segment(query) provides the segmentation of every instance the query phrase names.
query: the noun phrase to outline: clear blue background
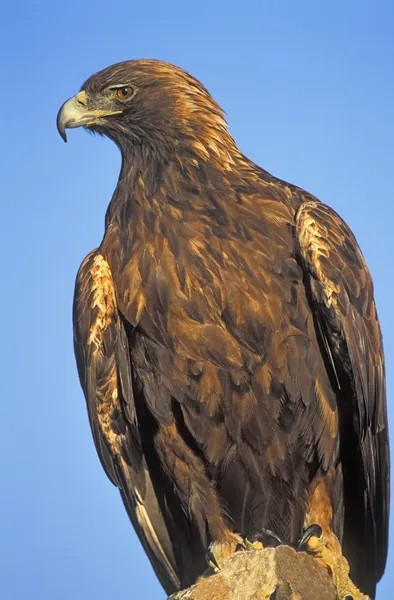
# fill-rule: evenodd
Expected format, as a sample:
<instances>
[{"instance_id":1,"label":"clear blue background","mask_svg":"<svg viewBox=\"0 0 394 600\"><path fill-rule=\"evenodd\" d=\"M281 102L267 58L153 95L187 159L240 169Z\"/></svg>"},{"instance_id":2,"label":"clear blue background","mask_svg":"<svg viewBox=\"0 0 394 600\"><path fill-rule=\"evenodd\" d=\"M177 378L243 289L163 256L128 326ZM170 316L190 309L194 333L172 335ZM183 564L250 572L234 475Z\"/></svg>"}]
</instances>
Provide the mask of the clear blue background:
<instances>
[{"instance_id":1,"label":"clear blue background","mask_svg":"<svg viewBox=\"0 0 394 600\"><path fill-rule=\"evenodd\" d=\"M394 5L392 1L309 0L224 2L123 2L32 1L15 2L7 1L0 13L1 88L0 99L1 296L0 535L0 599L5 600L68 600L121 598L164 598L163 594L129 524L116 489L105 478L92 443L82 393L78 383L72 348L71 307L75 273L83 257L102 240L104 213L117 179L120 162L118 150L109 141L87 135L81 130L70 132L67 146L56 133L55 120L58 108L92 73L116 61L139 57L156 57L176 63L200 78L227 112L231 130L243 151L266 169L313 192L340 212L354 230L372 271L386 348L390 415L393 422L394 325L393 320L393 209ZM394 553L392 549L378 598L392 599L390 588L394 583Z\"/></svg>"}]
</instances>

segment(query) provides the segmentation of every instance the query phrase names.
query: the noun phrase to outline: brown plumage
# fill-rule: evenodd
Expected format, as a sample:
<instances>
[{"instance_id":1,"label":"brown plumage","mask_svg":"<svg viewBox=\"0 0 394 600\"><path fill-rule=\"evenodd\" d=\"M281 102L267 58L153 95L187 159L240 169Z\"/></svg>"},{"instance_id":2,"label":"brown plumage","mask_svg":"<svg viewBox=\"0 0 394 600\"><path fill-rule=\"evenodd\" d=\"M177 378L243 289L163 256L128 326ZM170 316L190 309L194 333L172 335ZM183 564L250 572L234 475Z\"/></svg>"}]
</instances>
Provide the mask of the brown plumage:
<instances>
[{"instance_id":1,"label":"brown plumage","mask_svg":"<svg viewBox=\"0 0 394 600\"><path fill-rule=\"evenodd\" d=\"M84 260L77 276L74 309L75 352L96 446L107 476L119 487L125 506L156 572L167 593L191 583L206 569L205 552L211 541L234 550L235 537L263 527L275 531L285 543L295 543L306 526L318 522L326 533L336 535L350 564L352 580L372 597L387 560L389 465L383 350L371 278L354 236L338 215L307 192L273 177L243 156L229 132L221 110L199 82L176 67L158 61L140 60L117 64L91 77L76 97L65 103L58 115L58 129L65 138L65 128L83 125L114 140L123 152L119 181L107 211L105 234L100 246Z\"/></svg>"}]
</instances>

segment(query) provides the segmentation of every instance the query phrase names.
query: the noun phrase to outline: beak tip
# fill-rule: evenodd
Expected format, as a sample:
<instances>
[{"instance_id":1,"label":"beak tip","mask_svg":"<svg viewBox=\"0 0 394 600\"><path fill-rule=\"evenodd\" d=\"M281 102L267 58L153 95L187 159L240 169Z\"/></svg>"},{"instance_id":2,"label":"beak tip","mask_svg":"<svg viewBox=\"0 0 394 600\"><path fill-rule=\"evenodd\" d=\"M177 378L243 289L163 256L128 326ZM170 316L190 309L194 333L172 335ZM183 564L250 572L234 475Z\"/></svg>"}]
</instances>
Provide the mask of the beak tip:
<instances>
[{"instance_id":1,"label":"beak tip","mask_svg":"<svg viewBox=\"0 0 394 600\"><path fill-rule=\"evenodd\" d=\"M63 107L59 110L56 123L57 129L57 130L64 142L67 142L66 129L67 124L66 124L64 120L62 111Z\"/></svg>"}]
</instances>

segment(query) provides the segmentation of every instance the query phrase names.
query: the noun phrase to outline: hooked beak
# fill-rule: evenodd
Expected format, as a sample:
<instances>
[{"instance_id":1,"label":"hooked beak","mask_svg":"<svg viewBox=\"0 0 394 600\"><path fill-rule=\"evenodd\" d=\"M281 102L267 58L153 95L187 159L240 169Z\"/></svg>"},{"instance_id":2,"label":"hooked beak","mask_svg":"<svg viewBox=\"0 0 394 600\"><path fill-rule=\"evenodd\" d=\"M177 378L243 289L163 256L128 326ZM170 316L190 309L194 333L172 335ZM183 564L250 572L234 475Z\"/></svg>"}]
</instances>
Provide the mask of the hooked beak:
<instances>
[{"instance_id":1,"label":"hooked beak","mask_svg":"<svg viewBox=\"0 0 394 600\"><path fill-rule=\"evenodd\" d=\"M63 104L60 109L57 116L57 129L64 142L67 142L66 129L92 125L99 119L106 116L121 114L122 110L114 111L99 109L91 109L88 105L87 95L85 91L81 91Z\"/></svg>"}]
</instances>

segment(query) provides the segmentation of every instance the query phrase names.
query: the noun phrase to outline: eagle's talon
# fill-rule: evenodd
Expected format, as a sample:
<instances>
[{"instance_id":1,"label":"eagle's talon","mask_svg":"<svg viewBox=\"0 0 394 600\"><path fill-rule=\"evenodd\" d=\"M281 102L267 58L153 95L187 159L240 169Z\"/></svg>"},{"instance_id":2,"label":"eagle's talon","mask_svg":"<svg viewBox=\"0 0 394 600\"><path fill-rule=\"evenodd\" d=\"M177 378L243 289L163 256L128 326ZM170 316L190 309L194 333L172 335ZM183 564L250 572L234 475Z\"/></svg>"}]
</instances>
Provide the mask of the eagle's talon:
<instances>
[{"instance_id":1,"label":"eagle's talon","mask_svg":"<svg viewBox=\"0 0 394 600\"><path fill-rule=\"evenodd\" d=\"M265 542L267 537L273 539L275 541L274 545L270 544L270 546L276 547L277 544L282 545L283 543L279 536L274 532L268 529L262 528L260 530L256 530L251 532L246 536L245 541L245 545L247 549L260 549L266 546Z\"/></svg>"},{"instance_id":2,"label":"eagle's talon","mask_svg":"<svg viewBox=\"0 0 394 600\"><path fill-rule=\"evenodd\" d=\"M338 598L342 600L366 600L367 598L353 583L349 576L349 565L345 557L343 556L341 546L336 536L329 532L324 533L319 524L313 524L306 528L298 544L298 550L304 550L313 555L318 562L327 569L331 576L336 589Z\"/></svg>"},{"instance_id":3,"label":"eagle's talon","mask_svg":"<svg viewBox=\"0 0 394 600\"><path fill-rule=\"evenodd\" d=\"M210 568L211 568L215 571L220 570L220 567L218 562L215 556L215 554L212 548L214 544L210 544L205 556L206 562Z\"/></svg>"},{"instance_id":4,"label":"eagle's talon","mask_svg":"<svg viewBox=\"0 0 394 600\"><path fill-rule=\"evenodd\" d=\"M319 542L322 540L323 533L321 527L317 524L312 524L304 530L303 534L298 543L297 550L300 551L304 549L308 550L312 552L320 546ZM315 538L316 541L312 541L312 538Z\"/></svg>"},{"instance_id":5,"label":"eagle's talon","mask_svg":"<svg viewBox=\"0 0 394 600\"><path fill-rule=\"evenodd\" d=\"M220 563L235 552L246 548L244 541L240 535L234 533L229 535L223 540L219 542L212 542L209 546L206 555L206 559L208 566L212 568L215 572L221 569Z\"/></svg>"}]
</instances>

